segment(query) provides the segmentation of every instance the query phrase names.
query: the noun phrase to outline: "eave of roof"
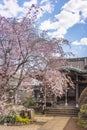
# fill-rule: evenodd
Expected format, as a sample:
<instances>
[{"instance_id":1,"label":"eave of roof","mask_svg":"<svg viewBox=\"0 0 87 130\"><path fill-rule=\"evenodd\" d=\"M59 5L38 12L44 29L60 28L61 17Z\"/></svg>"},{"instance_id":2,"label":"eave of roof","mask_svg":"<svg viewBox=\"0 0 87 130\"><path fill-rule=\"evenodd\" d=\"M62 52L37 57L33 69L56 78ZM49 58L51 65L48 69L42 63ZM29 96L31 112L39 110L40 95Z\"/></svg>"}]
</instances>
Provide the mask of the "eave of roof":
<instances>
[{"instance_id":1,"label":"eave of roof","mask_svg":"<svg viewBox=\"0 0 87 130\"><path fill-rule=\"evenodd\" d=\"M75 72L79 74L87 74L87 70L83 70L70 66L63 66L58 70L62 71L62 70Z\"/></svg>"}]
</instances>

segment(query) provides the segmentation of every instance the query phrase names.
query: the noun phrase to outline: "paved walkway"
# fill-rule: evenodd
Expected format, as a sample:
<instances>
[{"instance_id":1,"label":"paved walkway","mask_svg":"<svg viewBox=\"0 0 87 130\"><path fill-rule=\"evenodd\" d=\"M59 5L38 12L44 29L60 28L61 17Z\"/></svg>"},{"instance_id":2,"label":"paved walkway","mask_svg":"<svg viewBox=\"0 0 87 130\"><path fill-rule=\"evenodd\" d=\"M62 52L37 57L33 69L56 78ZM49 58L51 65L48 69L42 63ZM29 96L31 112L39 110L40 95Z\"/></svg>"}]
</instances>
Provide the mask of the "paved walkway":
<instances>
[{"instance_id":1,"label":"paved walkway","mask_svg":"<svg viewBox=\"0 0 87 130\"><path fill-rule=\"evenodd\" d=\"M54 117L40 116L35 116L35 119L37 123L23 126L3 126L5 125L1 126L0 125L0 130L63 130L63 129L70 118L71 117ZM42 124L44 125L41 125Z\"/></svg>"},{"instance_id":2,"label":"paved walkway","mask_svg":"<svg viewBox=\"0 0 87 130\"><path fill-rule=\"evenodd\" d=\"M37 123L42 123L42 124L47 122L55 118L52 116L39 115L37 116L35 116L34 120L35 119Z\"/></svg>"},{"instance_id":3,"label":"paved walkway","mask_svg":"<svg viewBox=\"0 0 87 130\"><path fill-rule=\"evenodd\" d=\"M54 117L53 119L49 121L41 127L37 130L63 130L63 129L70 118L71 117Z\"/></svg>"}]
</instances>

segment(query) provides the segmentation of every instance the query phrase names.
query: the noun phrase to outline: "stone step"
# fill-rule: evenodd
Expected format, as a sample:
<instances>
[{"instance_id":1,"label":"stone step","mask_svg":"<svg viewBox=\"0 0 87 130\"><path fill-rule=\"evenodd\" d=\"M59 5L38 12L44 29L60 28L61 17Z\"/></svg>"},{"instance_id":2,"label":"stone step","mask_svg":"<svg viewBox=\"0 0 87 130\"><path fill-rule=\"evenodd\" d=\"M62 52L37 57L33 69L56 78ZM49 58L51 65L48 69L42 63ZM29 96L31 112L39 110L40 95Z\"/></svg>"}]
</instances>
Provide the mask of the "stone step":
<instances>
[{"instance_id":1,"label":"stone step","mask_svg":"<svg viewBox=\"0 0 87 130\"><path fill-rule=\"evenodd\" d=\"M79 111L79 109L77 108L46 108L45 110L45 114L48 115L56 116L60 115L69 116L77 116Z\"/></svg>"}]
</instances>

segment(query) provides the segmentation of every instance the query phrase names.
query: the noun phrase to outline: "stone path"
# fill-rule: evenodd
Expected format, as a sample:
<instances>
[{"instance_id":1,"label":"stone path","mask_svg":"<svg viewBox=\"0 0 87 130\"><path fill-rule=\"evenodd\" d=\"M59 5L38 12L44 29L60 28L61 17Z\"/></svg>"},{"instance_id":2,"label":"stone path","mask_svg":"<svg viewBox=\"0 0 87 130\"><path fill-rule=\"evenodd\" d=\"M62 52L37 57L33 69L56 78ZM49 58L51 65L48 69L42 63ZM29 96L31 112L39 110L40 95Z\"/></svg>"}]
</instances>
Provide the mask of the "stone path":
<instances>
[{"instance_id":1,"label":"stone path","mask_svg":"<svg viewBox=\"0 0 87 130\"><path fill-rule=\"evenodd\" d=\"M70 118L71 117L52 117L40 116L36 116L35 119L37 123L37 124L33 124L22 126L0 126L0 130L63 130L63 129ZM45 125L38 124L40 123L44 124Z\"/></svg>"},{"instance_id":2,"label":"stone path","mask_svg":"<svg viewBox=\"0 0 87 130\"><path fill-rule=\"evenodd\" d=\"M54 117L53 119L49 121L41 127L37 130L63 130L63 129L70 118L71 117Z\"/></svg>"},{"instance_id":3,"label":"stone path","mask_svg":"<svg viewBox=\"0 0 87 130\"><path fill-rule=\"evenodd\" d=\"M35 116L35 118L33 118L37 121L36 122L40 123L38 122L45 123L55 118L53 116L49 116L41 115L42 116L38 115L40 116Z\"/></svg>"}]
</instances>

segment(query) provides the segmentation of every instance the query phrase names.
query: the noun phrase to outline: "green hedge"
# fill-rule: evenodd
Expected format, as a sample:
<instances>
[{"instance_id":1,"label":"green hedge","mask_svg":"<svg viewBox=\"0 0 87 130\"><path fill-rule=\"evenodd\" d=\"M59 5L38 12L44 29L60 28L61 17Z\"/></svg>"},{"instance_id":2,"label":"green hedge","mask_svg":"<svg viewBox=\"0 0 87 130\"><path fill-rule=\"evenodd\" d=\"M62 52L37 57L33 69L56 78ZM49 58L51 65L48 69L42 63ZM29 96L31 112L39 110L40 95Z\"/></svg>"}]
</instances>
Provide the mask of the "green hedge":
<instances>
[{"instance_id":1,"label":"green hedge","mask_svg":"<svg viewBox=\"0 0 87 130\"><path fill-rule=\"evenodd\" d=\"M85 104L80 107L80 111L78 115L78 125L83 127L86 128L87 128L87 104Z\"/></svg>"},{"instance_id":2,"label":"green hedge","mask_svg":"<svg viewBox=\"0 0 87 130\"><path fill-rule=\"evenodd\" d=\"M87 104L87 86L82 92L79 99L79 104L80 106L84 104Z\"/></svg>"}]
</instances>

